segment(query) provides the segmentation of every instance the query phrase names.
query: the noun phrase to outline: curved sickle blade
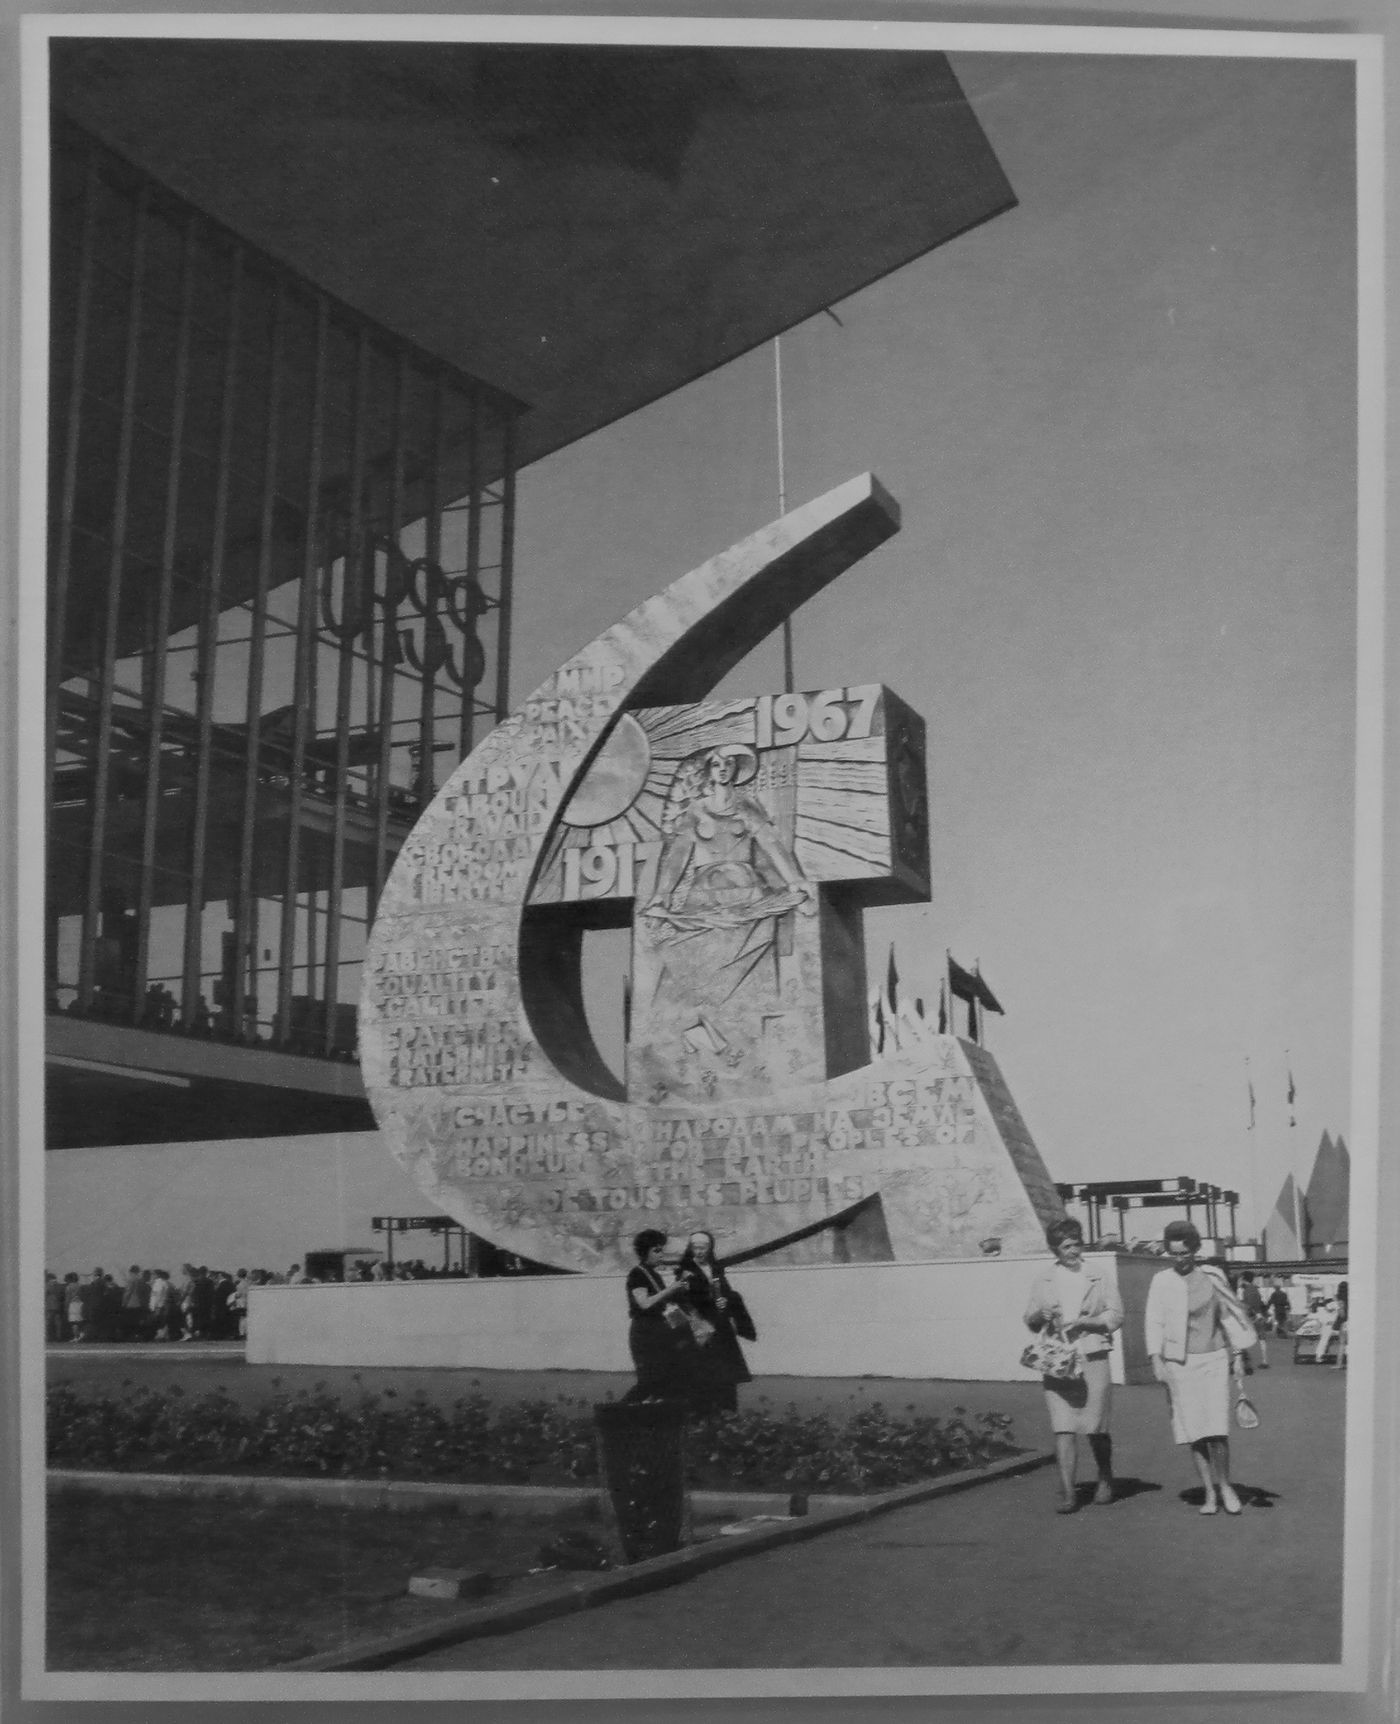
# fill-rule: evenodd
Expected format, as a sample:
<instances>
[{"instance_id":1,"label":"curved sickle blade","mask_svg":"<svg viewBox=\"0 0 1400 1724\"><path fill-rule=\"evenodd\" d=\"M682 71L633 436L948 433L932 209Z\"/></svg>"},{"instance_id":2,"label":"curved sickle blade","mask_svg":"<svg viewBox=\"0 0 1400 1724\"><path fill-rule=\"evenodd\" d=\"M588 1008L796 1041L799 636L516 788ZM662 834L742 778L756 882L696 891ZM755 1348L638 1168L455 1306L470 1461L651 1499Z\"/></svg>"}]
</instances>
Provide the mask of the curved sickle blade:
<instances>
[{"instance_id":1,"label":"curved sickle blade","mask_svg":"<svg viewBox=\"0 0 1400 1724\"><path fill-rule=\"evenodd\" d=\"M389 880L367 950L360 1027L365 1082L389 1148L433 1202L497 1245L558 1268L616 1270L627 1258L626 1242L642 1225L718 1227L741 1254L861 1214L866 1253L921 1260L1040 1250L1043 1226L1064 1208L990 1053L946 1035L836 1076L791 1081L704 1102L662 1094L629 1100L592 1047L578 978L585 903L529 905L532 884L576 786L625 708L693 703L797 605L897 529L895 506L868 476L807 505L679 580L599 637L549 679L456 770L410 837Z\"/></svg>"},{"instance_id":2,"label":"curved sickle blade","mask_svg":"<svg viewBox=\"0 0 1400 1724\"><path fill-rule=\"evenodd\" d=\"M428 1196L473 1230L525 1255L582 1269L613 1260L622 1215L551 1224L512 1183L573 1169L606 1184L614 1134L626 1135L626 1099L597 1056L577 992L561 985L530 1013L520 971L522 928L531 881L569 796L622 709L699 699L797 607L899 529L898 506L873 476L863 475L803 506L674 582L573 656L460 764L418 823L390 873L369 939L360 1009L362 1068L367 1091L390 1148ZM503 1134L521 1144L500 1154L475 1148Z\"/></svg>"}]
</instances>

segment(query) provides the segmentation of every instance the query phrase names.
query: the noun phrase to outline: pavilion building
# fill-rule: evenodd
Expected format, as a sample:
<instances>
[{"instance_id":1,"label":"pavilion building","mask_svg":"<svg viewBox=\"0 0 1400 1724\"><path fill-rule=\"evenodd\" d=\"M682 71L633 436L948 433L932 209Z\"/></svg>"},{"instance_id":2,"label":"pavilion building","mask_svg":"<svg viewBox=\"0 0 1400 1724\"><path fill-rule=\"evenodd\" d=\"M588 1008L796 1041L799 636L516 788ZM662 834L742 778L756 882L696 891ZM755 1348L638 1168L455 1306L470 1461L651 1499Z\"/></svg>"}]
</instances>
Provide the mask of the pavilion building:
<instances>
[{"instance_id":1,"label":"pavilion building","mask_svg":"<svg viewBox=\"0 0 1400 1724\"><path fill-rule=\"evenodd\" d=\"M423 1204L378 1144L356 1063L359 969L379 889L414 823L460 756L510 711L518 478L528 465L689 382L1013 205L1012 190L942 54L115 38L51 41L51 255L47 745L46 1064L49 1259L55 1270L106 1259L281 1264Z\"/></svg>"}]
</instances>

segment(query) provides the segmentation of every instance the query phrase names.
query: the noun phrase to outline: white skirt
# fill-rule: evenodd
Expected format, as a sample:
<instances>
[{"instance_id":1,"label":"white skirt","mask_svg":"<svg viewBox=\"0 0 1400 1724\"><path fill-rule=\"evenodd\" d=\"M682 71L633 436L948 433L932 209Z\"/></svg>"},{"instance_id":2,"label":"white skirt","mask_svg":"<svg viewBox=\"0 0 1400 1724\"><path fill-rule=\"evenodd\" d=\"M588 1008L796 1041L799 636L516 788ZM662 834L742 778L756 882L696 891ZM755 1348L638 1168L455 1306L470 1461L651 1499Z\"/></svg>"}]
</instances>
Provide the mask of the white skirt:
<instances>
[{"instance_id":1,"label":"white skirt","mask_svg":"<svg viewBox=\"0 0 1400 1724\"><path fill-rule=\"evenodd\" d=\"M1228 1436L1230 1432L1230 1381L1228 1348L1189 1355L1184 1364L1164 1360L1165 1379L1169 1395L1173 1437L1176 1444L1189 1444L1206 1438Z\"/></svg>"}]
</instances>

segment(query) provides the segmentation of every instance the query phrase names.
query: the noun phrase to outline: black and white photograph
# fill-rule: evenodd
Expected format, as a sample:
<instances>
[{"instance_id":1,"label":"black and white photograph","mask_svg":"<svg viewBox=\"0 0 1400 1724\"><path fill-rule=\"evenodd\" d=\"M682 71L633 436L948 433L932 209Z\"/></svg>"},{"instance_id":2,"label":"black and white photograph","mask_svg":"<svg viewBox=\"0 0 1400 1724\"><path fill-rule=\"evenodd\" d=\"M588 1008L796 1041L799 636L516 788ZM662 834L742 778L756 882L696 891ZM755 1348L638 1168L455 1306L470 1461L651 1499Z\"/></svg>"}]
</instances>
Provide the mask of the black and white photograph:
<instances>
[{"instance_id":1,"label":"black and white photograph","mask_svg":"<svg viewBox=\"0 0 1400 1724\"><path fill-rule=\"evenodd\" d=\"M91 13L26 18L17 865L23 1681L30 1700L430 1701L1194 1693L1359 1696L1375 1665L1373 1590L1390 1512L1373 1497L1381 1205L1381 41L1368 35L755 20Z\"/></svg>"}]
</instances>

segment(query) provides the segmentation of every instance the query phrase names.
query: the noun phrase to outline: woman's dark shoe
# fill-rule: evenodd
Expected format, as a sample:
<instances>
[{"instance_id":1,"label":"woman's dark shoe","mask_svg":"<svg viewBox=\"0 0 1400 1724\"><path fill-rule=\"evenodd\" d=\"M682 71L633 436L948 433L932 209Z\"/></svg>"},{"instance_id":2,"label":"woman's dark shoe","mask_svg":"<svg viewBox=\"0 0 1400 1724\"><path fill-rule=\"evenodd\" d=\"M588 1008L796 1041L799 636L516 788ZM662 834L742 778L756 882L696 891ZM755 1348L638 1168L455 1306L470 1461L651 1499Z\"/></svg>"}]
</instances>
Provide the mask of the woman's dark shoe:
<instances>
[{"instance_id":1,"label":"woman's dark shoe","mask_svg":"<svg viewBox=\"0 0 1400 1724\"><path fill-rule=\"evenodd\" d=\"M1064 1515L1076 1513L1079 1505L1076 1493L1065 1494L1061 1491L1056 1507L1056 1513Z\"/></svg>"}]
</instances>

